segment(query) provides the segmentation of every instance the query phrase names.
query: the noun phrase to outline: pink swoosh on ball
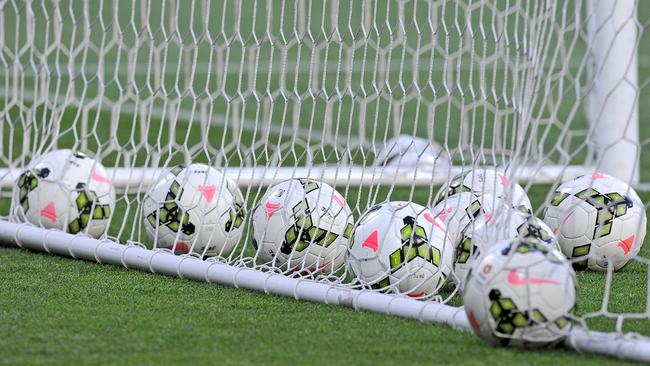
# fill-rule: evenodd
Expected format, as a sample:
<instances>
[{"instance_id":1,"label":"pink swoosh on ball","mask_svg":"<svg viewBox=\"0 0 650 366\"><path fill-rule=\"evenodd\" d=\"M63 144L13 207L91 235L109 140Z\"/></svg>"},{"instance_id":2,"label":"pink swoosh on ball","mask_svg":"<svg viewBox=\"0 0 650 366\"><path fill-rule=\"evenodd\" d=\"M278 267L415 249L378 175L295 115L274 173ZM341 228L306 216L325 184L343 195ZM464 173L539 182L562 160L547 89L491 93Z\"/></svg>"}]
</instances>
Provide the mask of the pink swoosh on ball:
<instances>
[{"instance_id":1,"label":"pink swoosh on ball","mask_svg":"<svg viewBox=\"0 0 650 366\"><path fill-rule=\"evenodd\" d=\"M267 220L271 218L275 212L281 208L281 204L279 203L277 203L267 202L265 205L266 216Z\"/></svg>"},{"instance_id":2,"label":"pink swoosh on ball","mask_svg":"<svg viewBox=\"0 0 650 366\"><path fill-rule=\"evenodd\" d=\"M507 280L510 284L515 285L538 284L558 284L558 282L541 278L527 278L519 274L516 269L512 269L509 273Z\"/></svg>"},{"instance_id":3,"label":"pink swoosh on ball","mask_svg":"<svg viewBox=\"0 0 650 366\"><path fill-rule=\"evenodd\" d=\"M108 178L100 174L94 169L93 169L91 173L91 179L98 182L105 183L111 183L111 180Z\"/></svg>"}]
</instances>

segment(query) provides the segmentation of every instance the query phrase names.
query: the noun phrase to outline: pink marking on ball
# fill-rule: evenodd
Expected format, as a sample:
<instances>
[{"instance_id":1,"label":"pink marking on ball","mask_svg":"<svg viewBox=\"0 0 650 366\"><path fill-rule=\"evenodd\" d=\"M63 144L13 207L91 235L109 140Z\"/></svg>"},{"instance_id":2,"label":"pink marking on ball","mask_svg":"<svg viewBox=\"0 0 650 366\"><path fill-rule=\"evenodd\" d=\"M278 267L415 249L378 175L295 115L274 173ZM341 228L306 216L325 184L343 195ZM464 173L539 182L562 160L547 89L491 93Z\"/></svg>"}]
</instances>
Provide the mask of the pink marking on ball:
<instances>
[{"instance_id":1,"label":"pink marking on ball","mask_svg":"<svg viewBox=\"0 0 650 366\"><path fill-rule=\"evenodd\" d=\"M104 176L100 174L94 169L91 172L91 179L97 182L104 183L110 183L112 182L109 178Z\"/></svg>"},{"instance_id":2,"label":"pink marking on ball","mask_svg":"<svg viewBox=\"0 0 650 366\"><path fill-rule=\"evenodd\" d=\"M214 185L210 185L206 186L198 185L198 189L202 194L208 203L210 203L213 201L216 191L216 186Z\"/></svg>"},{"instance_id":3,"label":"pink marking on ball","mask_svg":"<svg viewBox=\"0 0 650 366\"><path fill-rule=\"evenodd\" d=\"M40 216L48 219L54 223L56 223L57 217L56 210L55 206L53 202L49 202L46 206L46 207L41 210L40 215Z\"/></svg>"},{"instance_id":4,"label":"pink marking on ball","mask_svg":"<svg viewBox=\"0 0 650 366\"><path fill-rule=\"evenodd\" d=\"M281 208L281 204L279 203L266 202L265 206L266 216L267 220L268 220L272 217L275 212Z\"/></svg>"}]
</instances>

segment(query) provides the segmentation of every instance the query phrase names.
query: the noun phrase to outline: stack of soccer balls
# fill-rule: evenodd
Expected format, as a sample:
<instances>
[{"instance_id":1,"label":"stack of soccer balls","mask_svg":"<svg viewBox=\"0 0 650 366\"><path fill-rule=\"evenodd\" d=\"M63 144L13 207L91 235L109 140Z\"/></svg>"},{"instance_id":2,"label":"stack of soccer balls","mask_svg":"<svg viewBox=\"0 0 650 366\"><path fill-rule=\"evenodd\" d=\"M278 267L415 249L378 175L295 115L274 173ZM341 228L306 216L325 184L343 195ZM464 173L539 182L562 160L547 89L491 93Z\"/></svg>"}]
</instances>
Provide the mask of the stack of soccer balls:
<instances>
[{"instance_id":1,"label":"stack of soccer balls","mask_svg":"<svg viewBox=\"0 0 650 366\"><path fill-rule=\"evenodd\" d=\"M253 240L257 261L271 268L280 270L284 273L315 276L332 274L340 270L347 259L350 267L358 282L371 288L404 294L412 297L423 298L434 295L442 288L451 272L453 264L453 248L444 223L435 217L430 209L411 202L388 202L369 208L355 224L351 210L343 196L328 184L310 179L292 179L278 184L269 188L254 209L252 217Z\"/></svg>"},{"instance_id":2,"label":"stack of soccer balls","mask_svg":"<svg viewBox=\"0 0 650 366\"><path fill-rule=\"evenodd\" d=\"M578 177L559 186L543 209L543 220L532 215L532 209L523 189L496 170L480 169L456 177L439 192L434 209L435 215L447 224L455 247L454 280L461 287L466 312L471 325L481 338L492 344L531 347L547 347L559 343L571 329L571 317L575 309L577 284L574 269L589 269L598 271L619 270L638 254L645 236L646 216L643 204L632 188L619 180L601 173Z\"/></svg>"},{"instance_id":3,"label":"stack of soccer balls","mask_svg":"<svg viewBox=\"0 0 650 366\"><path fill-rule=\"evenodd\" d=\"M559 186L545 205L542 218L537 218L524 189L500 170L483 168L468 171L453 178L439 191L430 207L411 202L392 201L369 207L356 221L343 195L326 183L311 179L291 179L269 187L252 211L252 239L256 264L271 270L298 276L343 275L346 262L357 285L420 299L430 299L455 285L461 290L469 322L480 337L491 343L527 346L548 346L558 343L570 331L577 290L574 269L619 270L640 252L646 232L646 216L643 203L631 187L615 178L599 173L578 177ZM163 172L144 197L141 214L145 232L154 247L181 255L230 258L242 237L247 207L241 191L222 171L203 164L177 165ZM106 234L116 205L115 190L109 176L99 160L71 150L58 150L43 155L19 176L15 185L13 203L14 219L53 229L97 238Z\"/></svg>"}]
</instances>

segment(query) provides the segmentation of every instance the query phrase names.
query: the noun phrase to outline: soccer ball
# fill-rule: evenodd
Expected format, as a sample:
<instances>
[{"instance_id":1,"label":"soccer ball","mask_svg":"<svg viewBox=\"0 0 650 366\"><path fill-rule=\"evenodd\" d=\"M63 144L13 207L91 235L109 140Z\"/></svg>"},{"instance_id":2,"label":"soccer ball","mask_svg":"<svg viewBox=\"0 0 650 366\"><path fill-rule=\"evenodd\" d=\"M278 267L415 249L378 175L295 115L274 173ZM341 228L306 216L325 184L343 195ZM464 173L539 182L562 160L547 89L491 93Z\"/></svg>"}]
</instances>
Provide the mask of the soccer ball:
<instances>
[{"instance_id":1,"label":"soccer ball","mask_svg":"<svg viewBox=\"0 0 650 366\"><path fill-rule=\"evenodd\" d=\"M431 210L415 203L398 201L381 204L370 208L359 220L354 230L349 256L350 267L358 279L364 284L376 289L392 289L399 293L417 298L436 294L444 284L451 271L453 263L453 247L443 222L434 216Z\"/></svg>"},{"instance_id":2,"label":"soccer ball","mask_svg":"<svg viewBox=\"0 0 650 366\"><path fill-rule=\"evenodd\" d=\"M155 247L172 250L176 254L185 254L192 253L202 257L222 256L228 257L241 238L245 213L243 195L235 183L218 170L203 164L182 164L174 167L159 178L155 185L147 193L143 202L143 215L145 231Z\"/></svg>"},{"instance_id":3,"label":"soccer ball","mask_svg":"<svg viewBox=\"0 0 650 366\"><path fill-rule=\"evenodd\" d=\"M14 216L21 221L26 221L45 228L62 230L72 234L84 233L98 239L107 229L116 201L114 188L103 165L96 159L90 158L80 152L64 149L52 151L38 158L32 165L19 176L14 188Z\"/></svg>"},{"instance_id":4,"label":"soccer ball","mask_svg":"<svg viewBox=\"0 0 650 366\"><path fill-rule=\"evenodd\" d=\"M448 197L433 207L434 216L444 223L447 229L447 233L451 240L453 245L457 245L461 238L462 234L471 223L483 216L491 217L495 211L499 210L504 206L500 200L489 194L479 195L469 192L460 192Z\"/></svg>"},{"instance_id":5,"label":"soccer ball","mask_svg":"<svg viewBox=\"0 0 650 366\"><path fill-rule=\"evenodd\" d=\"M494 345L508 345L524 347L547 347L555 345L564 339L573 326L569 315L575 310L577 289L575 273L568 262L559 252L550 250L544 245L535 245L519 239L500 241L477 258L468 275L466 284L463 291L463 301L469 321L475 332L485 341Z\"/></svg>"},{"instance_id":6,"label":"soccer ball","mask_svg":"<svg viewBox=\"0 0 650 366\"><path fill-rule=\"evenodd\" d=\"M435 204L442 202L445 198L450 197L461 192L471 192L477 195L489 194L498 198L511 207L527 211L532 213L532 206L529 199L526 194L525 190L518 184L510 180L506 174L495 169L487 168L479 168L456 175L448 185L441 187L436 196Z\"/></svg>"},{"instance_id":7,"label":"soccer ball","mask_svg":"<svg viewBox=\"0 0 650 366\"><path fill-rule=\"evenodd\" d=\"M305 275L328 274L336 272L344 263L346 250L353 226L353 215L343 196L328 184L309 179L290 179L269 188L253 212L253 244L258 254L258 260L283 271L297 272Z\"/></svg>"},{"instance_id":8,"label":"soccer ball","mask_svg":"<svg viewBox=\"0 0 650 366\"><path fill-rule=\"evenodd\" d=\"M616 270L620 269L639 253L645 237L647 220L644 206L638 195L628 184L602 173L597 172L593 174L581 176L560 185L546 206L543 219L555 232L563 253L570 258L587 257L574 263L576 269L590 269L598 271L607 271L608 262Z\"/></svg>"},{"instance_id":9,"label":"soccer ball","mask_svg":"<svg viewBox=\"0 0 650 366\"><path fill-rule=\"evenodd\" d=\"M449 157L440 145L423 138L409 135L401 135L396 138L391 139L386 142L383 148L377 155L375 165L378 166L390 166L399 169L404 168L409 171L416 166L420 169L430 170L447 171L451 163Z\"/></svg>"},{"instance_id":10,"label":"soccer ball","mask_svg":"<svg viewBox=\"0 0 650 366\"><path fill-rule=\"evenodd\" d=\"M487 250L495 243L505 240L512 240L516 238L535 246L541 245L555 251L560 252L559 244L552 231L542 220L524 211L507 208L491 216L483 216L465 228L457 245L454 267L455 276L460 279L462 283L472 265L473 259L480 255L480 252Z\"/></svg>"}]
</instances>

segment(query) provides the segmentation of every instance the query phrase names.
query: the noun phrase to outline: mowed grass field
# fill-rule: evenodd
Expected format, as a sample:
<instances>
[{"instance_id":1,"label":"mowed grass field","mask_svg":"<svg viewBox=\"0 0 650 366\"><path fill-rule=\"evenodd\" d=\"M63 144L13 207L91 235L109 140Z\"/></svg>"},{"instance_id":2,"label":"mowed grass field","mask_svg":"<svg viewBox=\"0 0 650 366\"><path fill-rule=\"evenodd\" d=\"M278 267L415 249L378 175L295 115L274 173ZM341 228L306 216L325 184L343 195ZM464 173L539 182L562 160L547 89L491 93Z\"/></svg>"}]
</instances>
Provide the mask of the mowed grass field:
<instances>
[{"instance_id":1,"label":"mowed grass field","mask_svg":"<svg viewBox=\"0 0 650 366\"><path fill-rule=\"evenodd\" d=\"M384 315L361 313L345 308L302 302L287 298L179 279L16 249L0 248L0 294L1 364L182 364L192 362L203 364L282 364L302 362L317 364L373 364L396 363L431 364L555 364L563 362L574 364L605 364L619 362L608 358L578 354L565 350L524 351L513 349L499 349L484 345L472 332L459 332L445 326L426 324ZM615 275L609 303L613 312L644 312L647 289L647 266L634 263ZM604 277L597 273L580 273L579 312L594 311L601 307ZM646 319L627 323L626 330L650 335L650 322ZM589 323L596 329L613 330L616 324L601 317ZM537 205L544 196L542 189L539 193L530 195ZM408 196L408 192L399 190L393 193L395 199ZM642 255L647 258L650 247L646 245ZM125 211L117 209L116 214L121 215ZM644 199L648 202L650 195L645 194Z\"/></svg>"},{"instance_id":2,"label":"mowed grass field","mask_svg":"<svg viewBox=\"0 0 650 366\"><path fill-rule=\"evenodd\" d=\"M498 364L502 365L615 364L616 360L562 350L525 351L485 346L473 333L388 316L357 312L346 308L302 302L287 298L168 277L0 246L0 365L33 364L315 364ZM171 124L162 116L147 115L146 129L143 122L129 113L116 114L98 107L80 105L53 114L37 106L30 115L28 99L23 107L5 96L1 101L2 153L15 167L29 161L20 153L37 149L56 139L59 147L79 147L91 152L101 148L105 164L153 165L152 155L169 164L181 161L185 152L202 162L216 150L183 152L181 146L197 147L204 143L216 148L241 143L250 146L266 138L251 131L237 132L233 108L223 97L215 99L213 107L233 119L226 123L231 129L193 124ZM327 112L327 103L307 101L299 114L301 123L286 123L286 129L297 127L318 137L326 113L338 114L339 135L358 134L361 130L378 140L394 132L394 116L387 101L381 100L367 104L371 123L358 125L344 121L361 118L346 101ZM648 310L648 267L636 261L614 276L607 309L614 313L641 313ZM368 205L388 199L428 203L438 187L380 187L351 187L346 196L357 217ZM650 95L647 84L650 79L650 44L641 42L640 79L645 88L640 101L642 155L641 166L643 181L650 182L650 161L647 157L650 138ZM122 241L144 238L136 213L141 195L120 195L109 233ZM602 273L580 272L579 315L602 309L605 282ZM285 152L283 163L290 166L304 162L304 149L296 144L286 147L293 137L271 133L268 144L249 149L260 152L257 163L264 166L272 160L267 154L276 148ZM429 100L421 104L407 103L398 119L403 133L426 135L430 128L424 111ZM462 133L452 122L460 113L441 104L433 128L437 140L456 146ZM528 193L538 213L551 187L533 184ZM650 319L625 321L625 330L650 336ZM119 77L106 85L107 99L129 104L133 100L110 94L123 86ZM588 321L592 329L614 331L615 321L601 316ZM293 104L277 101L277 107L269 112L271 120L285 120L282 114L290 114ZM222 157L232 167L249 158L231 147ZM253 103L240 111L244 117L260 119L265 109ZM479 148L491 138L483 136L478 121L470 139ZM0 215L8 216L10 203L7 189L0 191ZM252 208L264 190L247 186L247 205ZM238 72L229 74L223 90L241 88L245 83L237 80ZM327 149L315 160L335 164L338 156ZM98 80L85 80L89 95L97 92ZM3 18L5 31L17 26L10 16ZM648 9L639 8L642 24L647 25ZM8 86L12 75L6 69L0 80ZM268 89L278 89L279 80L269 78ZM54 116L63 122L56 130L48 118ZM647 243L640 256L650 259L650 247ZM310 82L300 79L296 86L302 91ZM396 71L390 73L394 80L407 78ZM642 192L643 201L650 204L650 192ZM584 122L577 116L576 129L584 129ZM99 56L90 54L85 60L91 64ZM64 37L62 42L72 44L80 40ZM22 87L29 91L31 79L27 78ZM149 150L142 141L162 149ZM235 13L228 13L225 22L231 22ZM80 121L88 122L84 136ZM120 11L130 13L130 7L122 5ZM360 161L357 149L351 159ZM233 54L244 53L233 45ZM148 63L143 55L135 61ZM551 147L556 141L549 137L547 142ZM245 15L243 24L253 18ZM172 77L166 83L180 82ZM220 86L206 83L205 88ZM118 57L114 52L105 58ZM451 304L460 305L457 297ZM61 92L49 85L53 93ZM148 92L142 88L139 97ZM241 62L249 61L241 54Z\"/></svg>"}]
</instances>

